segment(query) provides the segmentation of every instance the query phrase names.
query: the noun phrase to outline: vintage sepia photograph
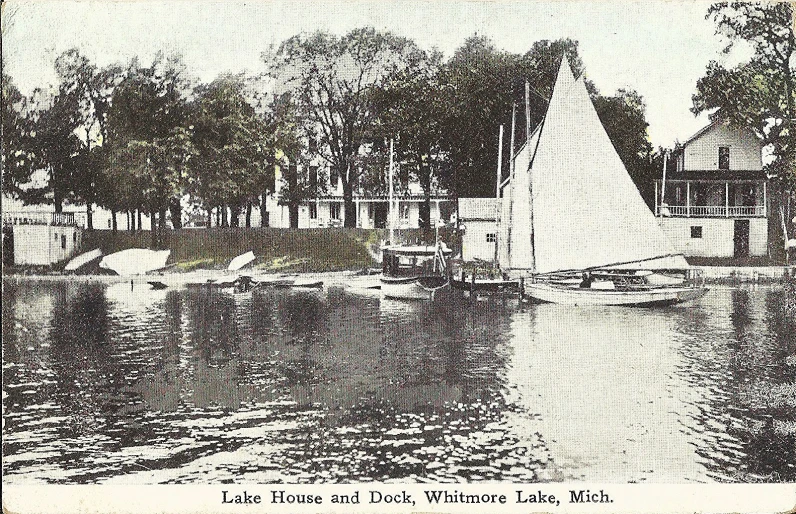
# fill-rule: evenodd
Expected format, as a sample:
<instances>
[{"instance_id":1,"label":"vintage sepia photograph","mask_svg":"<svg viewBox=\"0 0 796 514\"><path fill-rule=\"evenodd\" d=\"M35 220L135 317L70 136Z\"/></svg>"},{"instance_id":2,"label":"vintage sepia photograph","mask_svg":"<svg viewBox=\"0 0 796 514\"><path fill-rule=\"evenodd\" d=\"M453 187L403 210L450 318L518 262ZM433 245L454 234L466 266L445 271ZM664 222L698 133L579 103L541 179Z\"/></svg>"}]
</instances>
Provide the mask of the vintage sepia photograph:
<instances>
[{"instance_id":1,"label":"vintage sepia photograph","mask_svg":"<svg viewBox=\"0 0 796 514\"><path fill-rule=\"evenodd\" d=\"M793 2L438 0L90 0L2 0L2 480L4 487L73 486L214 486L206 512L243 504L335 512L401 509L430 512L609 510L619 493L597 484L652 485L789 484L796 482L796 53ZM25 506L4 497L4 510L26 513ZM366 486L356 490L323 489L330 485Z\"/></svg>"}]
</instances>

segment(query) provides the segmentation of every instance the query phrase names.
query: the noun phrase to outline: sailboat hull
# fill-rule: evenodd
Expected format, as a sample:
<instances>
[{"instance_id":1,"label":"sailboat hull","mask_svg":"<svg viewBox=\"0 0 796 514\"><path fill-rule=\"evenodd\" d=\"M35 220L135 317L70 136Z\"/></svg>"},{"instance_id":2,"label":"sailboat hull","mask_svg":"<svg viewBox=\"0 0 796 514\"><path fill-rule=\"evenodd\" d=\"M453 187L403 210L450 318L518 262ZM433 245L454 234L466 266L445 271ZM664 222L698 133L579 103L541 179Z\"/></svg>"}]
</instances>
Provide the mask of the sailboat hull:
<instances>
[{"instance_id":1,"label":"sailboat hull","mask_svg":"<svg viewBox=\"0 0 796 514\"><path fill-rule=\"evenodd\" d=\"M384 296L388 298L410 300L432 300L438 295L446 291L450 290L450 283L446 278L437 276L426 276L406 278L396 278L383 276L381 279L381 290Z\"/></svg>"},{"instance_id":2,"label":"sailboat hull","mask_svg":"<svg viewBox=\"0 0 796 514\"><path fill-rule=\"evenodd\" d=\"M634 290L617 290L582 288L539 283L526 284L524 294L534 300L542 302L571 305L637 306L641 307L650 306L671 305L695 300L703 296L707 292L707 288L693 287L664 287Z\"/></svg>"}]
</instances>

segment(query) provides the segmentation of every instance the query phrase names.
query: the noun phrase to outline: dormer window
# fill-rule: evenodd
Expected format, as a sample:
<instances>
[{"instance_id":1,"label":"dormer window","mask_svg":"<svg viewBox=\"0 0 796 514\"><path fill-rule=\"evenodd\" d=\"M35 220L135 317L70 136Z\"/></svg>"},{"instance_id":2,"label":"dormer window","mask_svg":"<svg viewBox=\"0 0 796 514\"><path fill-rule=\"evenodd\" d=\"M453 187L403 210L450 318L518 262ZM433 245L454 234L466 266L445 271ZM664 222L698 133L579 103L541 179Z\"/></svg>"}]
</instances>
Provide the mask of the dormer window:
<instances>
[{"instance_id":1,"label":"dormer window","mask_svg":"<svg viewBox=\"0 0 796 514\"><path fill-rule=\"evenodd\" d=\"M730 147L718 147L718 169L723 170L730 170Z\"/></svg>"}]
</instances>

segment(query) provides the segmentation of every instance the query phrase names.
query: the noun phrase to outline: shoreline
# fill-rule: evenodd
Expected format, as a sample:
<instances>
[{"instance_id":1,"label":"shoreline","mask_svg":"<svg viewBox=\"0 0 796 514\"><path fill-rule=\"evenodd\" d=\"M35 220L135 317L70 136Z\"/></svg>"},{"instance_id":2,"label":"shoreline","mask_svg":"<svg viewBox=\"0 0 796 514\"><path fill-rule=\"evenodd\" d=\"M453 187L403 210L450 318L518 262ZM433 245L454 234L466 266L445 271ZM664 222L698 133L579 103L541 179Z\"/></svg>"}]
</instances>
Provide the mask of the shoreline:
<instances>
[{"instance_id":1,"label":"shoreline","mask_svg":"<svg viewBox=\"0 0 796 514\"><path fill-rule=\"evenodd\" d=\"M218 268L209 268L187 271L166 269L162 271L130 276L123 276L107 274L78 274L50 271L21 272L17 270L3 270L3 280L12 279L93 281L113 283L135 280L161 280L176 284L195 282L204 282L214 278L245 275L262 279L294 276L309 277L319 276L328 277L348 277L369 276L368 269L357 269L326 271L265 270L257 269L230 271ZM707 284L735 285L740 284L773 284L784 283L788 274L796 274L796 265L781 266L693 266L692 269L697 271Z\"/></svg>"}]
</instances>

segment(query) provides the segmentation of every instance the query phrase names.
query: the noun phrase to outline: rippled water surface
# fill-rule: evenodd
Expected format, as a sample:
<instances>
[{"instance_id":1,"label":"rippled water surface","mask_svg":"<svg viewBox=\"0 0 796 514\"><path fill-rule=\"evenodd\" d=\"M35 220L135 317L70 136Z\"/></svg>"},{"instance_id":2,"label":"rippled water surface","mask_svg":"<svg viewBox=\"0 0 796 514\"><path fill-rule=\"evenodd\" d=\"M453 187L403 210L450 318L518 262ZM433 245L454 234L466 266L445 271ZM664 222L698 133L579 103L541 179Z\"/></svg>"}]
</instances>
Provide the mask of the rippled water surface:
<instances>
[{"instance_id":1,"label":"rippled water surface","mask_svg":"<svg viewBox=\"0 0 796 514\"><path fill-rule=\"evenodd\" d=\"M329 284L319 291L264 289L242 296L180 288L156 291L126 283L79 282L5 279L3 283L3 481L13 483L102 483L337 482L570 481L633 482L796 481L796 324L781 287L754 289L716 288L695 304L660 309L578 308L491 300L451 305L385 300L376 291Z\"/></svg>"}]
</instances>

